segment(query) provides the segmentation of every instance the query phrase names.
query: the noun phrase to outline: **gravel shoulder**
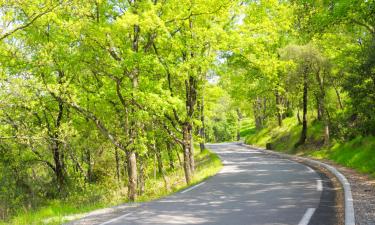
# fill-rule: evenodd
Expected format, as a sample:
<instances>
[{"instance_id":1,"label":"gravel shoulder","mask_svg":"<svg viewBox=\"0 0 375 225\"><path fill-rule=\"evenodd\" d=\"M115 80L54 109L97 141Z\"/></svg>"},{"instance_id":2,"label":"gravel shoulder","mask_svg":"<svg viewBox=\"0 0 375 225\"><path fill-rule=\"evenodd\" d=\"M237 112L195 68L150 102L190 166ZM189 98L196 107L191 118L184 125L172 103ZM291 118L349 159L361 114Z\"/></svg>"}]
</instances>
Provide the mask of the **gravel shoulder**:
<instances>
[{"instance_id":1,"label":"gravel shoulder","mask_svg":"<svg viewBox=\"0 0 375 225\"><path fill-rule=\"evenodd\" d=\"M354 201L354 207L356 219L356 224L361 225L375 225L375 179L371 178L367 175L362 174L357 172L352 169L347 168L337 164L329 160L318 160L320 161L333 166L343 174L344 174L350 183L353 197Z\"/></svg>"}]
</instances>

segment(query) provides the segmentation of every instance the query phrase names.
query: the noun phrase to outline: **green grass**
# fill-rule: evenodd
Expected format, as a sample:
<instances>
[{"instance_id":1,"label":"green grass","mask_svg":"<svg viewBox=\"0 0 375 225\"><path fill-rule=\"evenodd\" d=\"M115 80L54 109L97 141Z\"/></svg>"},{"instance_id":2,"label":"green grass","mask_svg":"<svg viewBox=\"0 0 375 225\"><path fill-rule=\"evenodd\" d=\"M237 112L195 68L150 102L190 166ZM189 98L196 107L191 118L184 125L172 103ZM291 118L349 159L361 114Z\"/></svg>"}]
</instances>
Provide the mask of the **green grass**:
<instances>
[{"instance_id":1,"label":"green grass","mask_svg":"<svg viewBox=\"0 0 375 225\"><path fill-rule=\"evenodd\" d=\"M375 178L375 137L358 137L350 141L343 143L339 143L332 140L332 146L327 147L323 145L323 126L322 122L314 121L308 124L308 132L306 144L295 148L295 143L297 143L299 139L302 127L298 123L294 116L293 118L284 118L282 127L277 126L276 122L268 124L268 126L253 133L248 134L245 139L245 143L261 147L265 147L267 143L271 143L272 149L278 151L307 156L319 159L328 159L346 167L354 169L359 172L372 175Z\"/></svg>"},{"instance_id":2,"label":"green grass","mask_svg":"<svg viewBox=\"0 0 375 225\"><path fill-rule=\"evenodd\" d=\"M248 135L254 134L256 133L256 129L255 128L252 124L252 121L250 119L246 118L244 118L243 120L242 118L240 129L240 136L243 137L250 136Z\"/></svg>"},{"instance_id":3,"label":"green grass","mask_svg":"<svg viewBox=\"0 0 375 225\"><path fill-rule=\"evenodd\" d=\"M0 222L0 225L10 224L21 225L38 225L42 224L55 225L64 223L68 221L77 219L81 217L86 213L98 209L118 205L126 202L126 188L121 188L106 192L101 190L105 187L95 187L92 191L96 193L96 200L89 199L82 193L78 193L65 200L57 200L51 201L43 207L33 211L21 210L16 217L15 217L8 222ZM138 197L137 202L141 202L155 200L178 191L187 187L184 178L183 169L180 167L174 171L167 171L166 176L170 185L170 189L166 190L164 180L162 176L157 176L156 179L148 179L145 185L145 193L141 196ZM193 185L206 179L216 174L221 169L222 165L221 161L216 154L206 149L202 152L198 151L198 148L196 148L195 158L196 162L196 170L191 185ZM88 196L93 196L89 194Z\"/></svg>"},{"instance_id":4,"label":"green grass","mask_svg":"<svg viewBox=\"0 0 375 225\"><path fill-rule=\"evenodd\" d=\"M315 158L322 159L329 159L334 161L341 165L354 169L362 173L370 174L373 177L375 177L375 137L358 137L346 143L337 143L330 149L326 149L318 151L311 152L308 154Z\"/></svg>"},{"instance_id":5,"label":"green grass","mask_svg":"<svg viewBox=\"0 0 375 225\"><path fill-rule=\"evenodd\" d=\"M283 151L292 151L295 143L297 142L299 137L298 135L301 128L297 123L295 118L286 118L283 122L283 126L279 127L275 122L271 123L266 127L252 134L247 136L245 140L245 143L262 147L266 147L266 143L272 143L272 147L276 150Z\"/></svg>"}]
</instances>

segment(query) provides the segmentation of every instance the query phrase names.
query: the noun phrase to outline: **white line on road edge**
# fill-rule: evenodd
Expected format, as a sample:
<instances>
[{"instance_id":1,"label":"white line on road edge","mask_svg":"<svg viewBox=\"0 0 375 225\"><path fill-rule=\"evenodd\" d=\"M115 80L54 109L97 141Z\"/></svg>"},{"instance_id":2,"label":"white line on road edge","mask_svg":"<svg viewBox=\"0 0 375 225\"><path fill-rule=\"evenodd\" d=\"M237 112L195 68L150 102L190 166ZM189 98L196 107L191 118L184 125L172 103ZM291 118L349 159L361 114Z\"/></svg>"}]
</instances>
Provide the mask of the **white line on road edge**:
<instances>
[{"instance_id":1,"label":"white line on road edge","mask_svg":"<svg viewBox=\"0 0 375 225\"><path fill-rule=\"evenodd\" d=\"M309 172L314 173L316 172L310 167L308 165L307 167L309 171Z\"/></svg>"},{"instance_id":2,"label":"white line on road edge","mask_svg":"<svg viewBox=\"0 0 375 225\"><path fill-rule=\"evenodd\" d=\"M129 213L125 214L121 216L115 218L103 223L99 224L100 225L105 225L116 221L127 216L131 214L132 213Z\"/></svg>"},{"instance_id":3,"label":"white line on road edge","mask_svg":"<svg viewBox=\"0 0 375 225\"><path fill-rule=\"evenodd\" d=\"M204 184L206 182L201 182L203 183L198 184L187 189L181 192L181 193L185 193L200 186Z\"/></svg>"},{"instance_id":4,"label":"white line on road edge","mask_svg":"<svg viewBox=\"0 0 375 225\"><path fill-rule=\"evenodd\" d=\"M308 224L316 209L314 208L308 208L305 213L304 215L298 224L299 225L308 225Z\"/></svg>"},{"instance_id":5,"label":"white line on road edge","mask_svg":"<svg viewBox=\"0 0 375 225\"><path fill-rule=\"evenodd\" d=\"M323 187L322 180L318 179L320 180L317 180L317 191L322 191L323 189Z\"/></svg>"},{"instance_id":6,"label":"white line on road edge","mask_svg":"<svg viewBox=\"0 0 375 225\"><path fill-rule=\"evenodd\" d=\"M302 160L310 163L316 166L321 166L325 168L330 171L330 172L336 176L342 185L344 190L345 212L345 225L355 225L355 214L353 202L353 199L351 191L351 187L349 182L343 174L339 172L336 168L327 164L317 161L301 157L293 156L287 154L279 153L272 151L244 144L242 144L256 150L262 150L266 153L282 156L282 157L291 159L293 158Z\"/></svg>"}]
</instances>

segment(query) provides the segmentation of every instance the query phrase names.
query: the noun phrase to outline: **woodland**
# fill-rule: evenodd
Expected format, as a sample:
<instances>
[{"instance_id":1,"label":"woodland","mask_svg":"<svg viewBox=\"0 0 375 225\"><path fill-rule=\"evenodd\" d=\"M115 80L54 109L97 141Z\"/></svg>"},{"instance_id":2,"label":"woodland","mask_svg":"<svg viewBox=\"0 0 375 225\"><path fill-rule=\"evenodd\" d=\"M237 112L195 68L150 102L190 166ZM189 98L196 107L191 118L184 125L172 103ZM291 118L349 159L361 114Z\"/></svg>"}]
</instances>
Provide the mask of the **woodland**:
<instances>
[{"instance_id":1,"label":"woodland","mask_svg":"<svg viewBox=\"0 0 375 225\"><path fill-rule=\"evenodd\" d=\"M330 158L338 162L375 175L375 43L375 0L113 0L0 0L0 219L6 224L31 224L58 215L77 213L124 202L145 201L177 190L213 174L221 166L218 157L205 148L206 143L237 141L244 139L246 143L263 146L270 149L310 153L322 158ZM360 153L363 161L351 161ZM61 224L60 218L50 224Z\"/></svg>"}]
</instances>

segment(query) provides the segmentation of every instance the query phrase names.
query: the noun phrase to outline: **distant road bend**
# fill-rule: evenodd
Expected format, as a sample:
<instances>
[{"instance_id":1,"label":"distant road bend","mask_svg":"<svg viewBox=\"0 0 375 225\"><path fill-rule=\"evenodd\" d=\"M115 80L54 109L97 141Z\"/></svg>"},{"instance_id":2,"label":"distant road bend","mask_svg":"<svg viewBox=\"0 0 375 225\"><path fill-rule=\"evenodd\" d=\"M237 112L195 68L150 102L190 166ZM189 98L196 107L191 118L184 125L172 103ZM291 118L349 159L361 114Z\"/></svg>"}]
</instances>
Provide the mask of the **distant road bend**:
<instances>
[{"instance_id":1,"label":"distant road bend","mask_svg":"<svg viewBox=\"0 0 375 225\"><path fill-rule=\"evenodd\" d=\"M236 143L229 143L225 144L214 144L207 146L220 155L224 165L223 169L215 176L197 185L165 198L159 200L141 204L137 207L130 208L105 217L97 216L98 218L87 218L71 224L92 224L109 225L140 224L144 225L153 224L210 224L233 225L328 225L337 224L334 207L334 193L331 181L324 175L304 165L286 159L282 159L266 154L261 151L248 148Z\"/></svg>"}]
</instances>

